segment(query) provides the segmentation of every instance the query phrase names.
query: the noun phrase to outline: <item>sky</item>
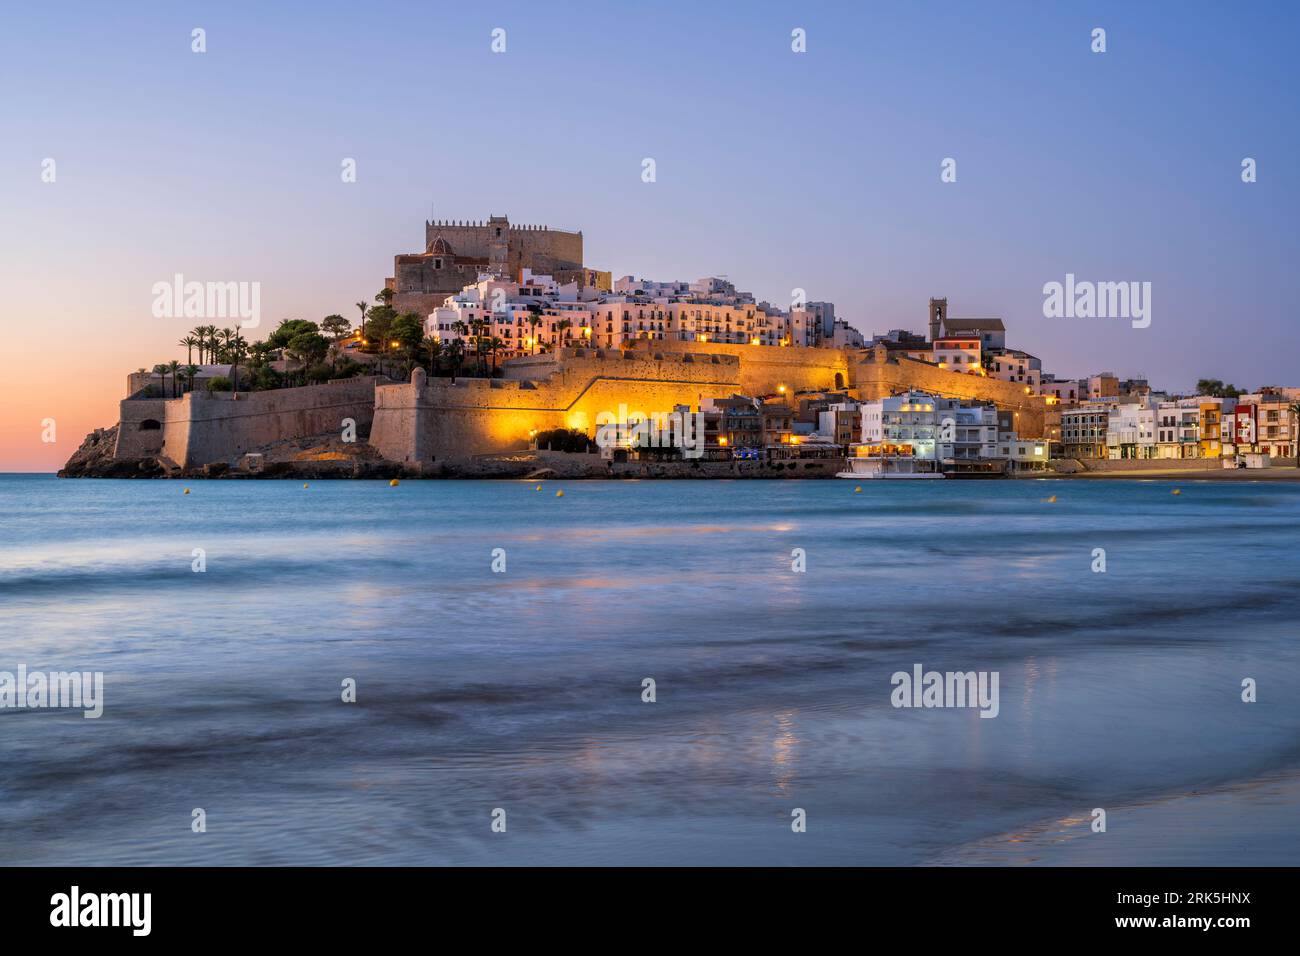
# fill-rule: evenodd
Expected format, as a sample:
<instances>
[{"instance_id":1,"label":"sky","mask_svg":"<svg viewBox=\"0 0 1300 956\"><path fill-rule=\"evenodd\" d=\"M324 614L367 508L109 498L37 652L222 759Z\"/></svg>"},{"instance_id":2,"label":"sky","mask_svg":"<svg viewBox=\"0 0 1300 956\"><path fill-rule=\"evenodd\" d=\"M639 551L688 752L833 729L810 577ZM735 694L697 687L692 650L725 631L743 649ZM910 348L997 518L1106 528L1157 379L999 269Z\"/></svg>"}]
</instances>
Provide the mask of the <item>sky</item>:
<instances>
[{"instance_id":1,"label":"sky","mask_svg":"<svg viewBox=\"0 0 1300 956\"><path fill-rule=\"evenodd\" d=\"M1298 261L1300 68L1294 49L1300 4L1019 2L745 3L680 2L528 3L172 3L4 3L0 16L0 471L55 471L92 429L113 424L128 371L187 356L177 342L199 321L153 316L153 285L180 273L190 280L260 282L263 335L282 318L351 317L391 274L394 254L423 250L425 218L487 219L582 229L588 266L661 280L723 275L760 298L784 304L799 287L869 335L897 327L925 331L928 298L946 295L952 316L1002 316L1010 344L1042 357L1045 370L1067 378L1107 370L1177 392L1208 376L1250 387L1299 384L1292 300ZM1044 317L1044 285L1077 280L1151 282L1151 321ZM1241 162L1255 159L1258 181L1243 183ZM194 28L206 31L206 53L192 52ZM1094 28L1106 30L1106 52L1092 52ZM792 51L792 30L805 30L806 53ZM942 182L943 160L956 160L956 181ZM642 182L643 159L655 159L655 182ZM356 182L343 182L342 162L356 160ZM491 50L496 28L505 30L505 52Z\"/></svg>"}]
</instances>

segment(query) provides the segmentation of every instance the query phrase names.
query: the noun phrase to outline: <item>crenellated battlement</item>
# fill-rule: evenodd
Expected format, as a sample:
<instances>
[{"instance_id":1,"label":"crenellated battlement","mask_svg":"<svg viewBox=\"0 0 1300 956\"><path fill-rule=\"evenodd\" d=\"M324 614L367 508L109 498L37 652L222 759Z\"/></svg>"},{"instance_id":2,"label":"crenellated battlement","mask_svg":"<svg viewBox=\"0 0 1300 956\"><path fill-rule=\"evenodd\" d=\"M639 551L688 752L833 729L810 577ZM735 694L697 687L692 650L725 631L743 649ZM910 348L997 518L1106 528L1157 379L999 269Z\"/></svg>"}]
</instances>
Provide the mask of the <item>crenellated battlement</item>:
<instances>
[{"instance_id":1,"label":"crenellated battlement","mask_svg":"<svg viewBox=\"0 0 1300 956\"><path fill-rule=\"evenodd\" d=\"M575 236L583 235L582 230L561 229L544 224L510 224L505 217L495 217L490 221L472 220L426 219L426 230L437 229L486 229L500 225L513 233L536 232L555 233L560 235Z\"/></svg>"}]
</instances>

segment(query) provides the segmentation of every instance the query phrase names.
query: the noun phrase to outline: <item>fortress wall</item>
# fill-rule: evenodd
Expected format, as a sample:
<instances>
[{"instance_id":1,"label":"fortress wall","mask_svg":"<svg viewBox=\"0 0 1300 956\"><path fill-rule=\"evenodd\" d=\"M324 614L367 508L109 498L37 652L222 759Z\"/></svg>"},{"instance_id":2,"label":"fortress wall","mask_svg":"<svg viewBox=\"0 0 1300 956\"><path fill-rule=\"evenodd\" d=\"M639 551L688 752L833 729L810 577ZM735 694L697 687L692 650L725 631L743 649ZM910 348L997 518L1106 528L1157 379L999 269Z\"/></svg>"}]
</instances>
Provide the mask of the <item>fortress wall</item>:
<instances>
[{"instance_id":1,"label":"fortress wall","mask_svg":"<svg viewBox=\"0 0 1300 956\"><path fill-rule=\"evenodd\" d=\"M488 255L489 245L493 237L493 228L486 223L470 225L466 224L452 224L444 220L430 222L426 221L425 249L438 235L444 237L451 245L456 255L485 257Z\"/></svg>"},{"instance_id":2,"label":"fortress wall","mask_svg":"<svg viewBox=\"0 0 1300 956\"><path fill-rule=\"evenodd\" d=\"M677 403L696 407L702 398L730 396L739 389L739 364L735 357L565 349L559 355L537 356L535 361L524 360L523 368L539 376L538 381L518 380L428 380L422 371L415 373L411 384L379 387L376 391L376 414L370 442L386 459L412 462L523 450L530 444L530 432L570 426L594 435L600 413L617 414L621 404L630 412L670 412Z\"/></svg>"},{"instance_id":3,"label":"fortress wall","mask_svg":"<svg viewBox=\"0 0 1300 956\"><path fill-rule=\"evenodd\" d=\"M1037 438L1043 435L1046 404L1043 396L1025 394L1023 385L990 378L942 369L930 364L905 358L880 360L868 352L852 364L850 379L855 395L864 400L887 397L911 389L926 391L943 397L992 401L1002 408L1018 412L1020 416L1015 420L1018 437Z\"/></svg>"},{"instance_id":4,"label":"fortress wall","mask_svg":"<svg viewBox=\"0 0 1300 956\"><path fill-rule=\"evenodd\" d=\"M163 454L181 467L198 467L211 462L226 461L258 447L288 438L341 432L343 418L355 419L360 437L365 435L373 420L376 377L365 377L309 386L240 394L237 402L231 393L192 392L170 404L164 430Z\"/></svg>"},{"instance_id":5,"label":"fortress wall","mask_svg":"<svg viewBox=\"0 0 1300 956\"><path fill-rule=\"evenodd\" d=\"M457 256L488 257L494 242L506 242L508 252L508 264L512 271L526 264L539 273L565 268L575 269L583 267L583 238L581 233L545 228L480 221L473 224L450 224L446 221L426 221L425 248L438 236L445 238ZM495 233L499 225L503 235L498 238Z\"/></svg>"},{"instance_id":6,"label":"fortress wall","mask_svg":"<svg viewBox=\"0 0 1300 956\"><path fill-rule=\"evenodd\" d=\"M508 237L511 267L516 269L521 265L528 265L537 272L552 272L563 269L578 269L583 267L583 239L582 234L548 229L522 229L512 226Z\"/></svg>"},{"instance_id":7,"label":"fortress wall","mask_svg":"<svg viewBox=\"0 0 1300 956\"><path fill-rule=\"evenodd\" d=\"M399 292L394 295L392 305L395 311L400 314L414 312L424 321L436 309L442 307L448 296L455 293L448 291L441 291L433 293L419 292ZM467 278L466 282L473 281Z\"/></svg>"},{"instance_id":8,"label":"fortress wall","mask_svg":"<svg viewBox=\"0 0 1300 956\"><path fill-rule=\"evenodd\" d=\"M1023 437L1041 437L1046 403L1040 396L1026 396L1021 385L939 369L929 364L853 350L760 347L709 343L642 343L630 350L567 349L509 360L504 366L505 379L430 379L418 369L411 383L379 386L377 378L361 378L306 387L242 394L195 392L178 399L123 400L116 455L121 458L163 455L185 468L232 459L245 452L284 439L339 432L343 418L354 418L362 438L370 428L370 444L389 460L414 463L523 450L533 432L565 426L594 434L601 412L615 414L623 404L629 412L662 413L681 403L696 408L704 398L774 394L782 384L790 395L802 390L830 391L839 383L864 400L919 389L948 397L987 400L1019 413L1016 430ZM164 423L160 430L141 430L140 424L149 418Z\"/></svg>"},{"instance_id":9,"label":"fortress wall","mask_svg":"<svg viewBox=\"0 0 1300 956\"><path fill-rule=\"evenodd\" d=\"M118 459L149 458L158 456L162 452L165 432L162 428L145 430L141 426L146 421L162 423L166 421L168 406L178 404L182 399L169 400L159 399L124 400L119 403L119 425L114 455Z\"/></svg>"},{"instance_id":10,"label":"fortress wall","mask_svg":"<svg viewBox=\"0 0 1300 956\"><path fill-rule=\"evenodd\" d=\"M654 343L642 341L635 344L638 351L657 345L671 351L695 354L723 354L736 357L740 363L739 392L748 396L775 395L783 385L789 394L801 391L824 391L836 389L837 375L842 389L850 382L847 353L843 350L824 348L758 346L724 343L680 342Z\"/></svg>"}]
</instances>

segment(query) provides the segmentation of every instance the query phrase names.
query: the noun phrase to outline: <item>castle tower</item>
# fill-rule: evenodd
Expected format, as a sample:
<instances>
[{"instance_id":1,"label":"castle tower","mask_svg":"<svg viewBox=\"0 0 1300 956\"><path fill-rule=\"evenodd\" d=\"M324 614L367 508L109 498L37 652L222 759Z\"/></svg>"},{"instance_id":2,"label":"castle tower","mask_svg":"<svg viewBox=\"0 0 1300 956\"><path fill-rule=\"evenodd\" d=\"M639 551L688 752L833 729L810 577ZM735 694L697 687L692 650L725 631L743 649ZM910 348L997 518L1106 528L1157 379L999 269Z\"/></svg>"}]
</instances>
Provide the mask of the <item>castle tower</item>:
<instances>
[{"instance_id":1,"label":"castle tower","mask_svg":"<svg viewBox=\"0 0 1300 956\"><path fill-rule=\"evenodd\" d=\"M500 276L506 277L510 275L509 262L509 246L510 228L507 216L491 216L488 225L488 257L490 270Z\"/></svg>"},{"instance_id":2,"label":"castle tower","mask_svg":"<svg viewBox=\"0 0 1300 956\"><path fill-rule=\"evenodd\" d=\"M947 298L933 298L929 299L929 339L932 344L942 333L947 316Z\"/></svg>"}]
</instances>

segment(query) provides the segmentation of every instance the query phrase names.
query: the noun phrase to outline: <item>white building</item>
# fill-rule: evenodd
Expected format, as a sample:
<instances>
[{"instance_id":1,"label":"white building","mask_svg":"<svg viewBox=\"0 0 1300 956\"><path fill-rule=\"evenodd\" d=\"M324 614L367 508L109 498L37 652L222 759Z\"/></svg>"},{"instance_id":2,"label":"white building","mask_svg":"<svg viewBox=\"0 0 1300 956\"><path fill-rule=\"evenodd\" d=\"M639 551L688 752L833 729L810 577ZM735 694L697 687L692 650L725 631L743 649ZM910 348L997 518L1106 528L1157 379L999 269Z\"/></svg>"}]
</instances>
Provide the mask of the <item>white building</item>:
<instances>
[{"instance_id":1,"label":"white building","mask_svg":"<svg viewBox=\"0 0 1300 956\"><path fill-rule=\"evenodd\" d=\"M1156 409L1150 405L1138 403L1116 405L1108 417L1106 441L1109 459L1150 459L1156 457Z\"/></svg>"},{"instance_id":2,"label":"white building","mask_svg":"<svg viewBox=\"0 0 1300 956\"><path fill-rule=\"evenodd\" d=\"M952 335L936 339L933 344L933 360L939 367L958 372L971 372L983 375L980 337L972 335Z\"/></svg>"},{"instance_id":3,"label":"white building","mask_svg":"<svg viewBox=\"0 0 1300 956\"><path fill-rule=\"evenodd\" d=\"M524 268L518 282L487 275L448 298L426 318L426 333L445 343L455 339L465 340L467 347L481 339L499 339L501 355L524 354L569 344L617 349L637 340L711 342L781 347L826 345L819 333L828 303L817 303L817 308L798 308L787 312L766 303L755 303L752 295L736 291L731 283L714 277L691 282L650 282L626 276L617 280L611 293L602 293L573 283L557 284L552 276L535 274ZM844 325L842 334L845 344L853 345L852 330Z\"/></svg>"},{"instance_id":4,"label":"white building","mask_svg":"<svg viewBox=\"0 0 1300 956\"><path fill-rule=\"evenodd\" d=\"M1038 358L1020 350L1003 350L986 357L985 364L990 377L1026 386L1032 389L1034 393L1038 393L1042 380L1041 362Z\"/></svg>"},{"instance_id":5,"label":"white building","mask_svg":"<svg viewBox=\"0 0 1300 956\"><path fill-rule=\"evenodd\" d=\"M917 390L895 396L862 403L862 444L866 446L908 447L914 457L930 460L958 460L991 459L999 457L997 412L993 406L961 404L958 400L941 398Z\"/></svg>"},{"instance_id":6,"label":"white building","mask_svg":"<svg viewBox=\"0 0 1300 956\"><path fill-rule=\"evenodd\" d=\"M1155 457L1165 459L1200 458L1200 398L1191 398L1182 400L1160 402L1156 407L1156 450Z\"/></svg>"}]
</instances>

